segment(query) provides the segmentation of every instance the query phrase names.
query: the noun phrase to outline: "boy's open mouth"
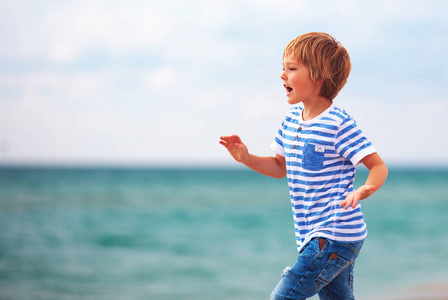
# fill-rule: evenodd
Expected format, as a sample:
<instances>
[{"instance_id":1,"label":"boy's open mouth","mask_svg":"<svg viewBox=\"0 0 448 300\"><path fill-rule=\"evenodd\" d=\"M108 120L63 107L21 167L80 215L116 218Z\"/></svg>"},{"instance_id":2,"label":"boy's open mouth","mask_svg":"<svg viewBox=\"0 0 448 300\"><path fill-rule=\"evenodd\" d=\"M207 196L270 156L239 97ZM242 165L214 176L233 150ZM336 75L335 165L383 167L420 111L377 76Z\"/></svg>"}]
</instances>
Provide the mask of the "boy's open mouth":
<instances>
[{"instance_id":1,"label":"boy's open mouth","mask_svg":"<svg viewBox=\"0 0 448 300\"><path fill-rule=\"evenodd\" d=\"M291 93L293 89L292 88L285 85L284 86L288 93Z\"/></svg>"}]
</instances>

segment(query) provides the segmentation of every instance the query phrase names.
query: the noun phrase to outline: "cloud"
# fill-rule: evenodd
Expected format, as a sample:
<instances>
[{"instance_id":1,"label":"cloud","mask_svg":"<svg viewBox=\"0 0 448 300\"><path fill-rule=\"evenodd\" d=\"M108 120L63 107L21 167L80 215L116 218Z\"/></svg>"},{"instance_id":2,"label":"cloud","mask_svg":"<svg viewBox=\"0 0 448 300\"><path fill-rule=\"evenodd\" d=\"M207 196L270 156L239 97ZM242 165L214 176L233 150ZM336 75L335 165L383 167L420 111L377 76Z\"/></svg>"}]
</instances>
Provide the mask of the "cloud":
<instances>
[{"instance_id":1,"label":"cloud","mask_svg":"<svg viewBox=\"0 0 448 300\"><path fill-rule=\"evenodd\" d=\"M43 2L38 8L26 1L17 1L16 5L9 2L3 15L11 14L15 16L14 20L6 23L6 30L14 30L14 37L11 33L8 40L6 55L13 58L28 57L35 59L49 59L57 62L71 61L91 51L100 50L107 53L120 53L141 48L147 49L160 43L170 35L176 25L174 15L162 6L150 7L150 3L142 7L142 3L134 3L130 5L123 5L117 2L113 3L106 1L66 1L62 3Z\"/></svg>"},{"instance_id":2,"label":"cloud","mask_svg":"<svg viewBox=\"0 0 448 300\"><path fill-rule=\"evenodd\" d=\"M152 72L147 76L147 80L149 88L153 90L166 90L175 88L177 86L177 82L180 81L180 77L178 73L175 69L167 67L163 67Z\"/></svg>"}]
</instances>

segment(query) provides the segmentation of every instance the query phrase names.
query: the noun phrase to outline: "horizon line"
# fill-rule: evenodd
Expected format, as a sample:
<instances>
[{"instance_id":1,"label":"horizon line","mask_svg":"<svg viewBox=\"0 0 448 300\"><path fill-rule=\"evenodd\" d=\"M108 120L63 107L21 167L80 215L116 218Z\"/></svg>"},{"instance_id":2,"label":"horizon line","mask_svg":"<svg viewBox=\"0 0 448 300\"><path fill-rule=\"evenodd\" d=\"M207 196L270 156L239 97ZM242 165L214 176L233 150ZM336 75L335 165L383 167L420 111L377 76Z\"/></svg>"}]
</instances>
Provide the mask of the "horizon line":
<instances>
[{"instance_id":1,"label":"horizon line","mask_svg":"<svg viewBox=\"0 0 448 300\"><path fill-rule=\"evenodd\" d=\"M49 162L37 161L35 162L0 162L0 169L74 169L149 169L204 169L217 170L222 169L229 170L252 170L241 164L234 162L216 162L172 163L137 162L89 162L85 161L73 162ZM418 170L426 169L441 170L448 169L448 163L418 163L397 162L393 163L388 163L387 165L389 169ZM357 165L357 169L363 167Z\"/></svg>"}]
</instances>

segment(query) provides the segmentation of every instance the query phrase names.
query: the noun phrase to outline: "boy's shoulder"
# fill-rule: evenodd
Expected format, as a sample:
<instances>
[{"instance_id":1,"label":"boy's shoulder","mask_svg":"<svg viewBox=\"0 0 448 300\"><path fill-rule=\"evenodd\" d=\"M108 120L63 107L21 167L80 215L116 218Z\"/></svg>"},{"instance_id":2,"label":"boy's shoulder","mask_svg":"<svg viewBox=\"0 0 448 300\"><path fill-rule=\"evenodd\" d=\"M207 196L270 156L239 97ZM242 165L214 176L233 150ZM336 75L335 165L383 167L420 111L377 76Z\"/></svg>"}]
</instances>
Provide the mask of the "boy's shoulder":
<instances>
[{"instance_id":1,"label":"boy's shoulder","mask_svg":"<svg viewBox=\"0 0 448 300\"><path fill-rule=\"evenodd\" d=\"M337 106L333 105L326 116L323 119L326 117L340 124L342 124L355 119L347 112L343 109L342 109Z\"/></svg>"}]
</instances>

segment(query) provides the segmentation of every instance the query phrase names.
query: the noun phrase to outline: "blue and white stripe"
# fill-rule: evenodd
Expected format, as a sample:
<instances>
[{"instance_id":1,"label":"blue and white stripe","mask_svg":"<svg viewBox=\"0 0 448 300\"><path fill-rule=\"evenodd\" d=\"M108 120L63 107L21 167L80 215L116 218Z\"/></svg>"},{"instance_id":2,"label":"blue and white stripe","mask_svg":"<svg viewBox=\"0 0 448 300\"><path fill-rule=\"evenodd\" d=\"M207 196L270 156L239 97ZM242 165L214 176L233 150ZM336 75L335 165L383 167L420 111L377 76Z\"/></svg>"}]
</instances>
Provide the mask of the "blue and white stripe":
<instances>
[{"instance_id":1,"label":"blue and white stripe","mask_svg":"<svg viewBox=\"0 0 448 300\"><path fill-rule=\"evenodd\" d=\"M271 147L277 154L285 156L297 244L299 252L313 237L322 237L343 242L355 242L363 240L368 235L360 203L354 209L350 208L346 210L338 206L350 192L354 191L353 185L355 174L355 166L366 156L377 151L362 133L351 116L333 104L330 108L314 119L304 122L301 115L303 109L299 106L293 107L288 113L279 130Z\"/></svg>"}]
</instances>

